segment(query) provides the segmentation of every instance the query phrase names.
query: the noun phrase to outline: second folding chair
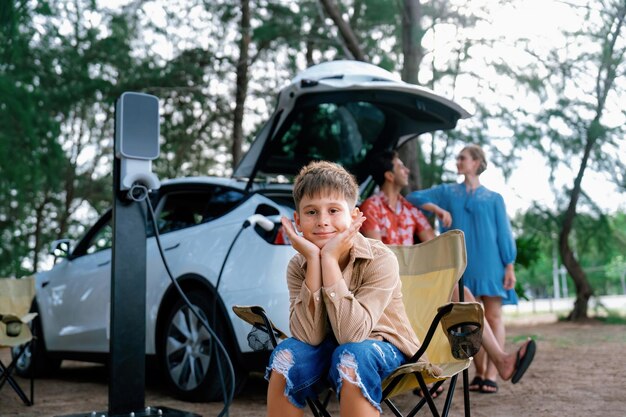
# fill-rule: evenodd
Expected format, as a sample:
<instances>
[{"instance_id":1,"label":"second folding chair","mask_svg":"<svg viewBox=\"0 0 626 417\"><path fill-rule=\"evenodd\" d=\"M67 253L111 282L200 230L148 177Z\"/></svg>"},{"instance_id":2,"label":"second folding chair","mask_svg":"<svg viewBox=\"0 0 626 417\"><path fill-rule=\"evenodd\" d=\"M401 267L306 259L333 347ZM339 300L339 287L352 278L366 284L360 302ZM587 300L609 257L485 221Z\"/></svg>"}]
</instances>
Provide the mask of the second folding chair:
<instances>
[{"instance_id":1,"label":"second folding chair","mask_svg":"<svg viewBox=\"0 0 626 417\"><path fill-rule=\"evenodd\" d=\"M27 406L33 405L34 399L34 384L32 376L30 382L30 396L28 396L14 378L13 374L20 359L27 354L27 346L33 337L28 323L35 317L37 313L28 313L35 293L34 278L29 277L20 279L4 278L0 279L0 348L13 348L13 358L7 366L0 359L0 389L2 389L7 383Z\"/></svg>"}]
</instances>

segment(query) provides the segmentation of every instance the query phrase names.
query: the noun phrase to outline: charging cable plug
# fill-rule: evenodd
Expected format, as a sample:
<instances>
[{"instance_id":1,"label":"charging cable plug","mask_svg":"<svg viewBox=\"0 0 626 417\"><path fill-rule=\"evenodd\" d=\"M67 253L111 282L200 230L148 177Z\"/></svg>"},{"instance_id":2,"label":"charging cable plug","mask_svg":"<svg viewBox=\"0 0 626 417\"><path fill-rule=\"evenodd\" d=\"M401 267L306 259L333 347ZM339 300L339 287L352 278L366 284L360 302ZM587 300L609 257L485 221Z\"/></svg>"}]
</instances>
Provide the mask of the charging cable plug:
<instances>
[{"instance_id":1,"label":"charging cable plug","mask_svg":"<svg viewBox=\"0 0 626 417\"><path fill-rule=\"evenodd\" d=\"M266 217L260 214L254 214L247 218L243 225L243 228L248 228L246 227L258 225L267 232L273 231L275 224Z\"/></svg>"},{"instance_id":2,"label":"charging cable plug","mask_svg":"<svg viewBox=\"0 0 626 417\"><path fill-rule=\"evenodd\" d=\"M145 200L149 194L149 190L147 186L143 184L139 183L134 183L127 192L126 196L127 200L132 201L139 202Z\"/></svg>"}]
</instances>

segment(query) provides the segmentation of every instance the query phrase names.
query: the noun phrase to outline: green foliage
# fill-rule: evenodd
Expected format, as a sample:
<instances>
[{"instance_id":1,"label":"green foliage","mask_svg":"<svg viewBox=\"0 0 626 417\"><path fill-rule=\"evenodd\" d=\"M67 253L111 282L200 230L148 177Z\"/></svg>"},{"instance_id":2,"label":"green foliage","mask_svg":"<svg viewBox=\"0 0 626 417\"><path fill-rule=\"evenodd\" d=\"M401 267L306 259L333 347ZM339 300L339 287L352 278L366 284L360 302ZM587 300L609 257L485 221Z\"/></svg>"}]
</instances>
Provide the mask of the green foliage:
<instances>
[{"instance_id":1,"label":"green foliage","mask_svg":"<svg viewBox=\"0 0 626 417\"><path fill-rule=\"evenodd\" d=\"M521 236L516 239L517 253L516 264L526 268L529 268L538 262L541 256L541 243L540 238L535 235L530 236Z\"/></svg>"},{"instance_id":2,"label":"green foliage","mask_svg":"<svg viewBox=\"0 0 626 417\"><path fill-rule=\"evenodd\" d=\"M94 218L110 206L114 102L124 90L155 94L161 100L161 156L152 166L160 178L229 173L237 47L240 6L228 0L134 1L112 10L103 1L14 0L0 3L0 276L29 274L43 266L47 243L59 237L77 237ZM538 113L503 99L503 107L486 106L482 96L470 97L476 116L463 129L421 137L420 164L424 187L454 179L457 175L444 168L456 147L470 141L488 146L492 163L510 173L517 161L515 151L519 148L539 149L553 169L578 162L587 132L602 144L593 149L589 168L609 174L624 185L624 166L616 150L625 128L586 117L594 107L589 95L582 99L566 93L579 83L588 95L596 86L574 78L595 60L591 50L582 55L566 60L557 50L519 69L498 60L481 64L507 76L542 103ZM244 131L250 140L272 108L276 91L305 65L347 57L337 29L324 14L318 0L290 2L263 0L251 3L250 77ZM487 11L473 9L462 3L439 0L421 4L423 17L414 36L422 46L423 59L418 80L445 96L456 97L456 87L462 82L475 81L476 51L502 39L476 39L471 30L489 17ZM355 33L368 60L398 74L402 70L401 17L403 1L349 0L337 3ZM583 192L580 203L590 215L575 221L575 248L585 268L598 268L590 277L601 291L615 292L619 285L620 253L624 253L624 215L602 217ZM534 210L517 224L519 281L536 294L547 294L551 288L552 256L561 218L557 209ZM492 132L494 122L515 137L513 149L500 148ZM456 38L443 48L423 42L453 26ZM477 80L496 92L500 88L489 80ZM533 54L535 45L520 42L518 46ZM162 11L152 16L147 12L146 3ZM565 206L569 194L562 192L559 209ZM605 273L599 267L613 264ZM573 42L579 33L570 35Z\"/></svg>"},{"instance_id":3,"label":"green foliage","mask_svg":"<svg viewBox=\"0 0 626 417\"><path fill-rule=\"evenodd\" d=\"M49 81L47 75L38 73L38 63L28 45L30 38L34 36L34 30L21 26L30 19L31 11L26 2L5 2L1 14L4 23L0 32L0 125L0 199L0 237L2 241L0 248L0 275L22 275L28 272L23 266L21 261L38 243L33 237L33 231L46 228L30 216L35 210L42 214L46 213L53 193L59 189L61 182L59 175L63 168L63 153L56 139L60 126L53 113L46 106L46 93L38 88ZM48 234L42 229L39 234L45 238Z\"/></svg>"},{"instance_id":4,"label":"green foliage","mask_svg":"<svg viewBox=\"0 0 626 417\"><path fill-rule=\"evenodd\" d=\"M103 25L96 27L59 0L33 6L33 2L15 2L16 7L8 12L4 9L0 16L10 20L0 33L0 99L0 197L5 204L0 205L0 234L3 243L0 249L0 275L22 275L36 271L47 244L57 238L78 235L83 228L74 216L79 207L91 207L87 221L110 206L112 183L110 173L112 157L113 117L115 99L124 91L140 91L157 94L165 101L162 130L174 140L174 145L162 147L165 152L164 164L155 166L161 176L166 171L173 176L203 168L200 162L192 169L182 166L187 154L194 154L194 143L211 125L197 113L210 114L208 108L215 104L199 86L205 83L206 70L212 63L212 55L203 50L188 49L166 63L153 53L137 54L132 45L138 38L137 16L98 9L93 1L76 2L80 10L101 16ZM72 22L71 30L61 28L65 21ZM203 157L205 168L211 159ZM227 103L220 112L226 114ZM199 160L203 153L198 149Z\"/></svg>"},{"instance_id":5,"label":"green foliage","mask_svg":"<svg viewBox=\"0 0 626 417\"><path fill-rule=\"evenodd\" d=\"M623 227L625 213L618 213L613 216L601 215L579 214L576 219L572 236L575 251L578 255L582 267L586 272L591 284L597 291L598 295L622 294L621 273L626 272L622 254L626 252L626 228ZM556 250L558 229L562 220L561 216L536 207L514 219L514 225L517 236L518 253L516 273L520 284L535 297L553 296L552 280L555 257L560 267L560 260ZM571 278L568 277L570 293L573 288Z\"/></svg>"}]
</instances>

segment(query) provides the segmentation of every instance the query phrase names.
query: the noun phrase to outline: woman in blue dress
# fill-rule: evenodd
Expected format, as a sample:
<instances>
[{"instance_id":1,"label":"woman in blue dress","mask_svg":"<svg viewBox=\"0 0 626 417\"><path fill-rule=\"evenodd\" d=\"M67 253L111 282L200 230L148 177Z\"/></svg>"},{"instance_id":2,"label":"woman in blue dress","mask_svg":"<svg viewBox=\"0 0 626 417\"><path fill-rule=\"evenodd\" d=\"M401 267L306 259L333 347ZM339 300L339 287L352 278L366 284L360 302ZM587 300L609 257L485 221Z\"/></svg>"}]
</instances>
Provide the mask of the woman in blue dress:
<instances>
[{"instance_id":1,"label":"woman in blue dress","mask_svg":"<svg viewBox=\"0 0 626 417\"><path fill-rule=\"evenodd\" d=\"M442 230L461 229L465 235L467 254L467 267L464 274L464 284L484 305L486 319L490 324L499 343L504 349L505 333L502 311L502 304L517 304L518 299L514 289L516 280L514 266L516 255L516 248L504 202L500 194L490 190L480 184L479 175L488 167L483 149L476 145L468 145L460 152L456 159L458 174L464 176L464 181L460 183L439 185L426 190L411 192L406 198L414 205L422 209L434 212L442 221ZM489 393L497 392L497 371L486 355L479 355L476 359L476 377L469 386L473 390Z\"/></svg>"}]
</instances>

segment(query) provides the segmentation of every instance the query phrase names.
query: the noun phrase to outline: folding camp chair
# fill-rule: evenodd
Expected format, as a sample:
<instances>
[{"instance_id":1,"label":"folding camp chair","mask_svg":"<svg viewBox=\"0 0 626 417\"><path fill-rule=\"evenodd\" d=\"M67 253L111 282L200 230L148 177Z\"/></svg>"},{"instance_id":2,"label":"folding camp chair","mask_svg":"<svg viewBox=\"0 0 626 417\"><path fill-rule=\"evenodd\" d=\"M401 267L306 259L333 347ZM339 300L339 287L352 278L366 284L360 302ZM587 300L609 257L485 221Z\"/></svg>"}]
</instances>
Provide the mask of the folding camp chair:
<instances>
[{"instance_id":1,"label":"folding camp chair","mask_svg":"<svg viewBox=\"0 0 626 417\"><path fill-rule=\"evenodd\" d=\"M12 375L21 357L27 353L27 344L33 339L29 323L36 315L36 313L29 313L32 301L35 294L34 277L18 279L0 279L0 348L4 347L13 348L13 358L9 365L5 366L0 359L0 389L7 383L11 386L23 402L29 406L34 404L34 383L32 375L30 382L30 397L27 396Z\"/></svg>"},{"instance_id":2,"label":"folding camp chair","mask_svg":"<svg viewBox=\"0 0 626 417\"><path fill-rule=\"evenodd\" d=\"M454 287L458 284L466 265L466 253L463 231L453 230L440 235L433 240L412 246L389 246L399 260L403 299L408 316L422 346L409 361L395 370L382 382L383 400L397 417L404 416L390 398L419 387L423 395L406 416L413 416L427 403L433 416L447 416L450 410L458 375L469 368L473 355L479 351L482 336L483 320L482 306L478 303L449 303ZM260 306L246 307L236 306L232 308L239 317L254 325L253 331L276 329L268 335L275 347L277 337L286 336L275 328ZM447 380L451 380L441 414L433 400L432 395ZM324 403L312 398L309 405L315 416L328 416ZM465 394L465 415L470 416L469 395L466 373L464 386ZM433 384L430 390L426 384Z\"/></svg>"}]
</instances>

